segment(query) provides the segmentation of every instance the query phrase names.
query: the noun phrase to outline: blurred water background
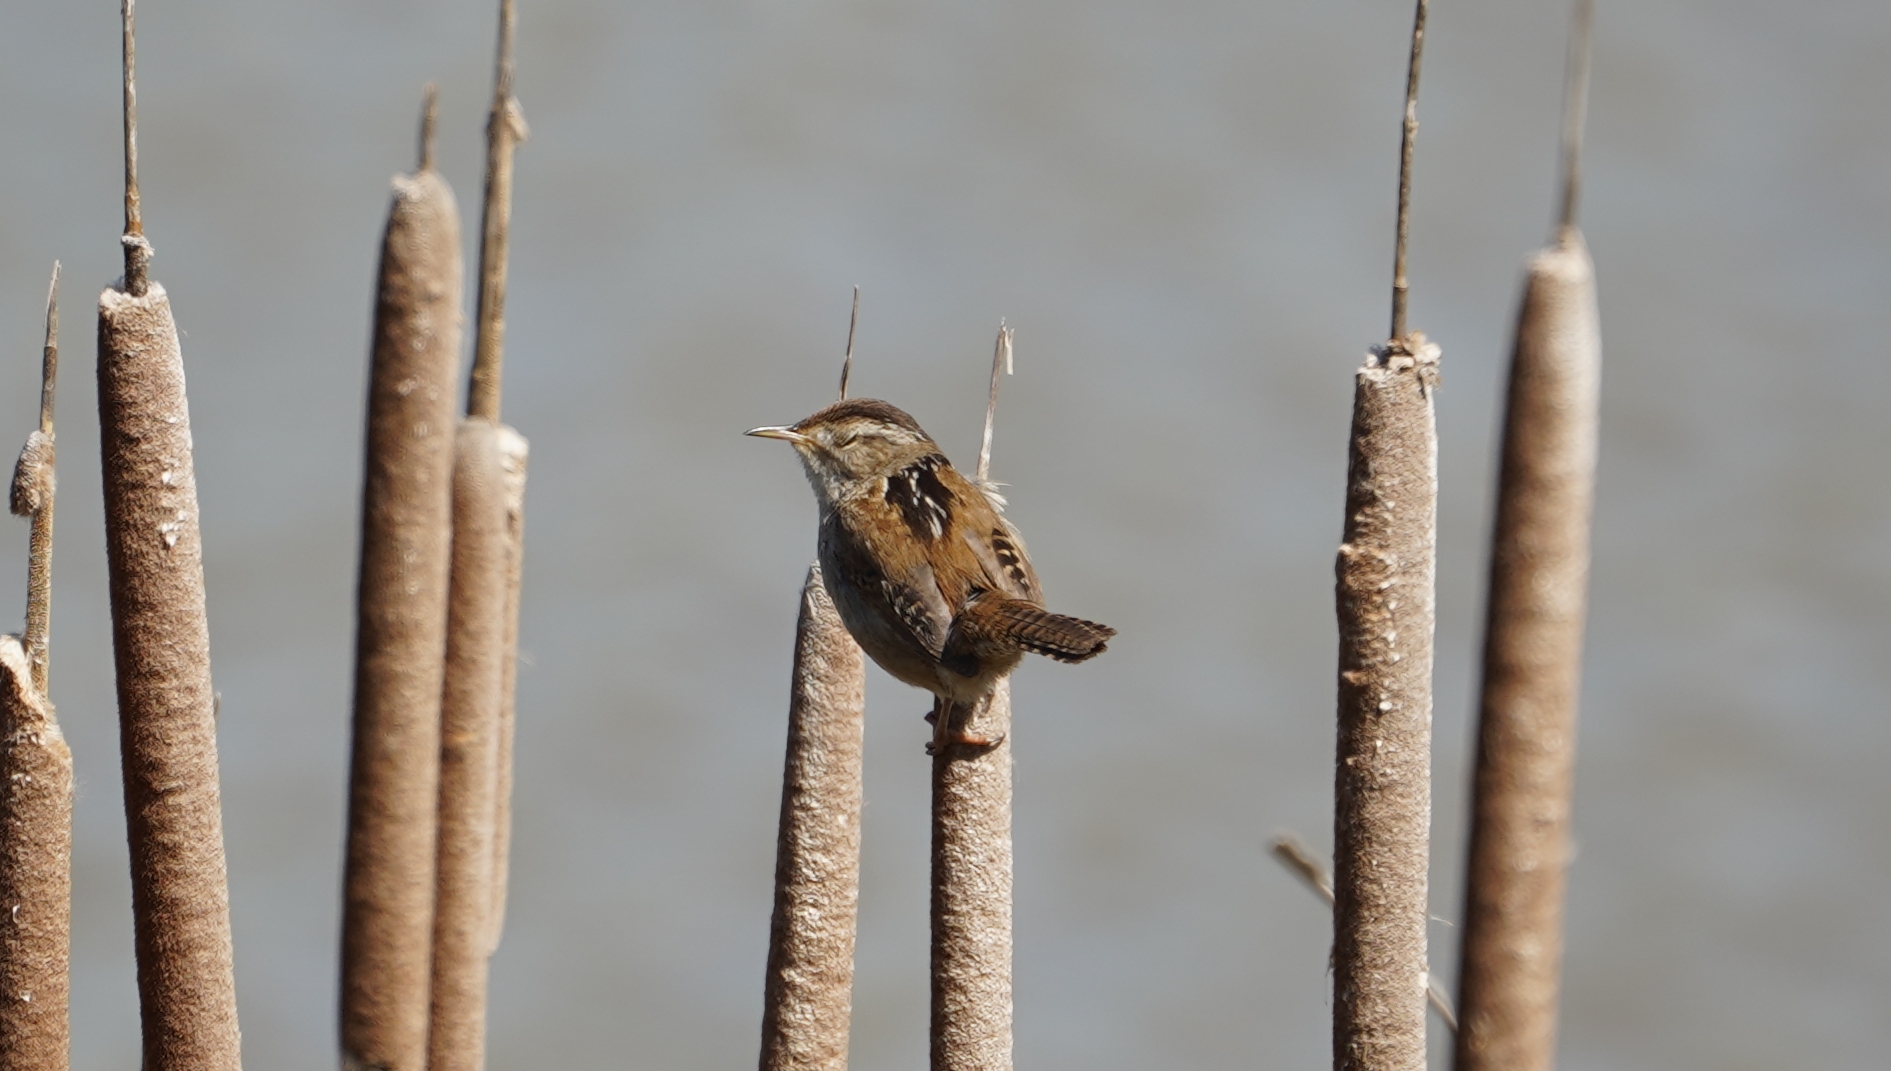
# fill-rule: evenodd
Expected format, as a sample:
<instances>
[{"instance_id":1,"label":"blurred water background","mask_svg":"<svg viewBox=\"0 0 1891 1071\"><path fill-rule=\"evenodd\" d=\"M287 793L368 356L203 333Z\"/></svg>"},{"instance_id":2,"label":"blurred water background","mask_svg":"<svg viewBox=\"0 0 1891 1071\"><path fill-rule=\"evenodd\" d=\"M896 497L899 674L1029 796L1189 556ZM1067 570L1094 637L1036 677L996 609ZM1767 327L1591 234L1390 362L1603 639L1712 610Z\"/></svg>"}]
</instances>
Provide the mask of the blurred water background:
<instances>
[{"instance_id":1,"label":"blurred water background","mask_svg":"<svg viewBox=\"0 0 1891 1071\"><path fill-rule=\"evenodd\" d=\"M1353 367L1385 331L1407 0L1318 3L831 0L521 0L518 88L533 134L517 158L506 418L532 438L514 877L508 935L493 965L492 1066L728 1069L755 1059L795 593L813 549L813 504L788 450L738 433L806 415L832 395L852 284L864 287L855 389L908 407L959 461L974 456L992 336L1002 315L1017 329L1018 375L1006 383L994 457L1056 608L1121 628L1109 656L1076 669L1034 660L1017 680L1017 1059L1023 1068L1311 1068L1327 1061L1326 914L1264 851L1279 829L1329 844L1334 645L1331 588ZM1883 491L1891 369L1891 5L1854 0L1604 0L1598 18L1584 222L1600 271L1606 350L1603 449L1561 1050L1568 1071L1881 1067L1891 1043L1891 812L1890 503ZM391 173L412 167L421 84L441 83L441 156L474 242L495 4L468 0L156 1L139 7L141 154L146 225L184 333L203 510L242 1022L250 1067L332 1068L362 415L372 275ZM53 693L79 763L73 1065L82 1071L134 1066L138 1035L98 494L92 303L120 266L117 3L0 4L0 443L33 426L45 272L66 263ZM1567 3L1439 0L1426 59L1412 237L1413 323L1444 346L1434 966L1451 975L1498 383L1523 259L1549 236ZM865 852L853 1067L900 1071L925 1067L926 698L875 672L870 684ZM0 524L0 621L22 606L26 526Z\"/></svg>"}]
</instances>

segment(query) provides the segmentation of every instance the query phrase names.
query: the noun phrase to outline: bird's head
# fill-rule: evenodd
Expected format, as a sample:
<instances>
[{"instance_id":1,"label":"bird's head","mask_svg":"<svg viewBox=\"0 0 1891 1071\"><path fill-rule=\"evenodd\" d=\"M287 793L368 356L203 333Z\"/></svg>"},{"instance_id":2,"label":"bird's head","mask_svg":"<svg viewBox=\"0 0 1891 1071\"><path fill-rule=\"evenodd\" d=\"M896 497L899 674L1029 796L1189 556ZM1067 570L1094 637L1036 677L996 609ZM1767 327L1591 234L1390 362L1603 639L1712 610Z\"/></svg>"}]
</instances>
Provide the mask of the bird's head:
<instances>
[{"instance_id":1,"label":"bird's head","mask_svg":"<svg viewBox=\"0 0 1891 1071\"><path fill-rule=\"evenodd\" d=\"M938 447L911 416L887 402L863 398L837 402L792 425L754 428L745 434L787 441L795 448L818 495L828 503L842 498L849 487L892 475L924 456L938 453Z\"/></svg>"}]
</instances>

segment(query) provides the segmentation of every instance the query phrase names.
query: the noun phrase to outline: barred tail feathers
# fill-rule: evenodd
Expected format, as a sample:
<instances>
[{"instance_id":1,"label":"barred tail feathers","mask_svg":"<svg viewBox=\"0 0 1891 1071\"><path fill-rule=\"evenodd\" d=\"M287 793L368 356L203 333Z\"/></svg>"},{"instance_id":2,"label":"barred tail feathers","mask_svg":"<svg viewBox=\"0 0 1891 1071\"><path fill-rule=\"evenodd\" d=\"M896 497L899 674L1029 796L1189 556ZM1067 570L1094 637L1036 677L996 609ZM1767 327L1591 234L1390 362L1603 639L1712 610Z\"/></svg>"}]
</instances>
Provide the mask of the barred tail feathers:
<instances>
[{"instance_id":1,"label":"barred tail feathers","mask_svg":"<svg viewBox=\"0 0 1891 1071\"><path fill-rule=\"evenodd\" d=\"M994 630L1023 649L1067 663L1082 662L1106 650L1108 641L1117 631L1106 625L1050 612L1029 601L1007 599L991 610Z\"/></svg>"}]
</instances>

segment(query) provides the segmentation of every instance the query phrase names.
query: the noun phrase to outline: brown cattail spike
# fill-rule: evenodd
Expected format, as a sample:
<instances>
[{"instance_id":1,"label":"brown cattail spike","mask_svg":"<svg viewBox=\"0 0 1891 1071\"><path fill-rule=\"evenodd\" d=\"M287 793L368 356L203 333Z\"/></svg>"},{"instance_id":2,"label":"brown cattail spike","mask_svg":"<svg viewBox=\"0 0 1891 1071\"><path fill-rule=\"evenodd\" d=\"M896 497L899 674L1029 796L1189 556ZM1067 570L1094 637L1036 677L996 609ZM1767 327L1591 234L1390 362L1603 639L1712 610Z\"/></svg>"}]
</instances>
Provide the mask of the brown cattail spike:
<instances>
[{"instance_id":1,"label":"brown cattail spike","mask_svg":"<svg viewBox=\"0 0 1891 1071\"><path fill-rule=\"evenodd\" d=\"M49 704L33 684L26 653L14 636L0 635L0 788L0 912L0 995L0 1071L65 1071L70 1047L68 1010L71 900L71 827L73 776L71 756Z\"/></svg>"},{"instance_id":2,"label":"brown cattail spike","mask_svg":"<svg viewBox=\"0 0 1891 1071\"><path fill-rule=\"evenodd\" d=\"M452 572L441 727L438 846L434 909L428 1071L483 1071L486 1026L487 958L491 949L497 771L501 714L509 547L505 474L495 424L473 416L461 422L457 440L453 496Z\"/></svg>"},{"instance_id":3,"label":"brown cattail spike","mask_svg":"<svg viewBox=\"0 0 1891 1071\"><path fill-rule=\"evenodd\" d=\"M1431 683L1435 595L1437 444L1432 395L1438 372L1439 349L1406 325L1406 272L1417 98L1428 4L1417 0L1411 38L1402 130L1391 332L1356 375L1343 538L1336 563L1339 654L1334 854L1333 1053L1335 1071L1422 1071L1425 1064L1426 939L1430 805Z\"/></svg>"},{"instance_id":4,"label":"brown cattail spike","mask_svg":"<svg viewBox=\"0 0 1891 1071\"><path fill-rule=\"evenodd\" d=\"M529 456L529 442L511 427L498 425L498 439L504 473L507 528L506 602L504 612L504 648L502 658L501 706L496 780L490 950L496 950L502 934L508 891L514 744L516 733L516 697L523 556L523 506Z\"/></svg>"},{"instance_id":5,"label":"brown cattail spike","mask_svg":"<svg viewBox=\"0 0 1891 1071\"><path fill-rule=\"evenodd\" d=\"M1573 220L1591 5L1577 6L1565 107L1565 180L1556 245L1539 253L1529 265L1511 363L1491 561L1460 974L1461 1030L1455 1054L1458 1071L1548 1071L1553 1068L1581 662L1595 470L1601 350L1593 264Z\"/></svg>"},{"instance_id":6,"label":"brown cattail spike","mask_svg":"<svg viewBox=\"0 0 1891 1071\"><path fill-rule=\"evenodd\" d=\"M446 637L455 405L461 335L460 223L452 192L436 171L397 177L381 253L369 389L363 498L348 839L344 896L340 1028L344 1065L397 1071L420 1071L426 1061L440 751L440 716Z\"/></svg>"},{"instance_id":7,"label":"brown cattail spike","mask_svg":"<svg viewBox=\"0 0 1891 1071\"><path fill-rule=\"evenodd\" d=\"M1336 1071L1423 1071L1425 1055L1426 924L1430 805L1431 683L1435 564L1436 440L1431 391L1437 373L1438 349L1414 332L1401 344L1380 346L1357 374L1344 534L1336 565L1340 652L1335 834L1334 1056Z\"/></svg>"},{"instance_id":8,"label":"brown cattail spike","mask_svg":"<svg viewBox=\"0 0 1891 1071\"><path fill-rule=\"evenodd\" d=\"M937 715L971 735L1000 742L995 746L970 751L956 747L939 748L933 759L932 817L930 1066L933 1071L1008 1071L1012 1066L1012 767L1008 678L974 711L951 706Z\"/></svg>"},{"instance_id":9,"label":"brown cattail spike","mask_svg":"<svg viewBox=\"0 0 1891 1071\"><path fill-rule=\"evenodd\" d=\"M796 635L765 992L760 1068L764 1071L845 1071L847 1064L859 870L865 656L838 617L817 565L810 568L803 590Z\"/></svg>"},{"instance_id":10,"label":"brown cattail spike","mask_svg":"<svg viewBox=\"0 0 1891 1071\"><path fill-rule=\"evenodd\" d=\"M98 386L107 552L140 995L145 1071L238 1071L240 1062L204 584L188 407L178 338L165 289L152 280L143 296L109 288L100 297Z\"/></svg>"}]
</instances>

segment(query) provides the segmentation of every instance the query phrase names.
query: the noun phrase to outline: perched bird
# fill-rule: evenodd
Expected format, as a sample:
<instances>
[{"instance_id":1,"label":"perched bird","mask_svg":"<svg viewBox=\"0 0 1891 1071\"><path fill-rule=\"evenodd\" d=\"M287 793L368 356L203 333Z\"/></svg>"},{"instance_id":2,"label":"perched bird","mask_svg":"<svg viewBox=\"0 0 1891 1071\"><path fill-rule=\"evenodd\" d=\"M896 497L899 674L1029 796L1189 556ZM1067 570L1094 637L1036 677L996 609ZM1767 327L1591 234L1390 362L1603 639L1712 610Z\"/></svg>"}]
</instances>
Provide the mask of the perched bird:
<instances>
[{"instance_id":1,"label":"perched bird","mask_svg":"<svg viewBox=\"0 0 1891 1071\"><path fill-rule=\"evenodd\" d=\"M1038 580L1019 533L1002 514L1002 499L958 473L912 416L882 400L842 400L792 425L756 428L745 434L788 441L799 455L820 507L818 555L825 582L843 623L865 652L892 676L935 695L933 754L952 744L992 746L1001 741L967 734L961 723L1029 651L1067 662L1081 662L1103 652L1114 628L1045 610Z\"/></svg>"}]
</instances>

